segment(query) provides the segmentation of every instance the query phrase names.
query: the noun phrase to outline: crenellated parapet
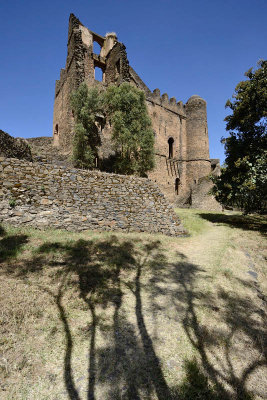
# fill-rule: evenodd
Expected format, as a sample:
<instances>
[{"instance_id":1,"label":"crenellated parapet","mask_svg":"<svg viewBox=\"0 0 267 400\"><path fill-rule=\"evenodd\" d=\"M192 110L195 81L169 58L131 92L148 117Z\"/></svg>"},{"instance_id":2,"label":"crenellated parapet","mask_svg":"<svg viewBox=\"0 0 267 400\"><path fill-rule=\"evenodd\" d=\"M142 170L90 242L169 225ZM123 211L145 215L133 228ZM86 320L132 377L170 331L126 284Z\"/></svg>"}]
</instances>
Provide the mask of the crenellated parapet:
<instances>
[{"instance_id":1,"label":"crenellated parapet","mask_svg":"<svg viewBox=\"0 0 267 400\"><path fill-rule=\"evenodd\" d=\"M150 92L147 96L147 100L152 102L153 103L161 106L168 110L173 112L185 118L186 116L184 108L182 101L177 102L175 97L171 97L170 99L167 93L165 93L161 95L160 93L160 89L156 88L153 92Z\"/></svg>"}]
</instances>

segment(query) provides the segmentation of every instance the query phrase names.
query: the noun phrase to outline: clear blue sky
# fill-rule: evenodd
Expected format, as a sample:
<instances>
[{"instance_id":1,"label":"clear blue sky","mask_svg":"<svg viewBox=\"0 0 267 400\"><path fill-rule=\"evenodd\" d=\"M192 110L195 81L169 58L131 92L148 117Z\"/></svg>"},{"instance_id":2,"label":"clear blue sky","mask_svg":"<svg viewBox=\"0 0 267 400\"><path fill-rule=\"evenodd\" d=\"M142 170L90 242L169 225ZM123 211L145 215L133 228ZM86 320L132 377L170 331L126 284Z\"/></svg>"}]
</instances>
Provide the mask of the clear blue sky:
<instances>
[{"instance_id":1,"label":"clear blue sky","mask_svg":"<svg viewBox=\"0 0 267 400\"><path fill-rule=\"evenodd\" d=\"M48 0L44 1L28 0L1 0L0 5L0 47L1 51L0 72L0 128L14 136L20 137L51 136L55 79L59 78L60 69L65 66L68 22L69 15L72 11L86 27L102 35L110 31L115 31L119 38L126 46L130 63L151 90L158 88L185 103L191 95L198 94L206 100L208 105L208 122L210 141L210 154L212 158L224 159L223 147L220 143L220 138L226 134L223 120L227 112L224 108L225 102L232 94L237 83L243 79L244 72L256 64L260 58L266 59L267 47L267 0L249 0L137 0L133 1L121 0Z\"/></svg>"}]
</instances>

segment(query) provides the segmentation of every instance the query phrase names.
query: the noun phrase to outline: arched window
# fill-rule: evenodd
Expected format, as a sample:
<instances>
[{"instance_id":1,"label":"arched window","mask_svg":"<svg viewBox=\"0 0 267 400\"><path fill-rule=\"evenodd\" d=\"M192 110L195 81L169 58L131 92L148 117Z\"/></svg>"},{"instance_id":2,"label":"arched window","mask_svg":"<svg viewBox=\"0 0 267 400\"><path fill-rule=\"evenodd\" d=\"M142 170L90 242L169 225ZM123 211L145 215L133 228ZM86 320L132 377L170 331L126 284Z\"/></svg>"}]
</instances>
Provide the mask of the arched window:
<instances>
[{"instance_id":1,"label":"arched window","mask_svg":"<svg viewBox=\"0 0 267 400\"><path fill-rule=\"evenodd\" d=\"M173 146L174 140L171 136L168 140L169 150L169 158L173 158Z\"/></svg>"},{"instance_id":2,"label":"arched window","mask_svg":"<svg viewBox=\"0 0 267 400\"><path fill-rule=\"evenodd\" d=\"M175 192L177 196L179 193L179 188L180 180L181 179L177 178L175 180Z\"/></svg>"},{"instance_id":3,"label":"arched window","mask_svg":"<svg viewBox=\"0 0 267 400\"><path fill-rule=\"evenodd\" d=\"M58 124L56 124L55 127L54 131L54 135L58 135L58 130L59 132L58 128Z\"/></svg>"}]
</instances>

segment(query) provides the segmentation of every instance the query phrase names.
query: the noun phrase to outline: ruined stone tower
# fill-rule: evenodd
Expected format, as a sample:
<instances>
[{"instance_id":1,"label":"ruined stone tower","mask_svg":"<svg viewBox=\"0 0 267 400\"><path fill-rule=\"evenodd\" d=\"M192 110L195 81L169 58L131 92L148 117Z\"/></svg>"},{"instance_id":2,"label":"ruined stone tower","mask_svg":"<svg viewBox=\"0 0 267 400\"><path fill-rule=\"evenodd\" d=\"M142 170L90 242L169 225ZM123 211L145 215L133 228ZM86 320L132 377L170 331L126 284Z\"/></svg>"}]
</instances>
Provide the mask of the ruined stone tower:
<instances>
[{"instance_id":1,"label":"ruined stone tower","mask_svg":"<svg viewBox=\"0 0 267 400\"><path fill-rule=\"evenodd\" d=\"M207 123L206 102L200 97L196 95L191 96L185 105L173 97L169 99L167 94L160 95L160 89L155 89L152 93L150 90L129 64L125 46L118 41L115 33L108 33L104 36L99 35L86 28L72 13L69 20L68 43L68 49L65 69L61 70L60 79L56 81L53 128L54 145L59 147L66 152L70 151L74 132L74 120L70 102L70 95L82 82L86 82L88 86L100 86L104 88L111 84L120 84L127 81L145 92L147 105L155 136L156 165L153 171L148 174L149 178L157 183L172 202L183 203L190 200L190 194L200 178L208 175L211 171L211 163L209 155L209 143ZM99 127L102 146L99 149L99 157L104 159L110 155L110 128L100 117ZM96 69L100 69L102 80L96 80ZM101 47L98 55L94 48L96 43Z\"/></svg>"}]
</instances>

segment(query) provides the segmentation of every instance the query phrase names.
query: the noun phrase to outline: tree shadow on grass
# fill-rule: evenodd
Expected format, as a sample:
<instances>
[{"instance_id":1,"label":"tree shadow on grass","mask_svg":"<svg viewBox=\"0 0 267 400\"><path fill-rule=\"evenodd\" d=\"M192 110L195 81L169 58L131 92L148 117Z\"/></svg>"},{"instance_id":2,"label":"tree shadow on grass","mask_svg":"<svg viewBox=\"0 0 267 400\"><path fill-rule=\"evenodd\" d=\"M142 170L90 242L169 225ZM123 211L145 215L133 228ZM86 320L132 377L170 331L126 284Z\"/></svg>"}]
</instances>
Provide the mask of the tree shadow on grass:
<instances>
[{"instance_id":1,"label":"tree shadow on grass","mask_svg":"<svg viewBox=\"0 0 267 400\"><path fill-rule=\"evenodd\" d=\"M96 400L96 385L101 384L107 387L107 392L102 398L133 400L149 399L170 400L178 399L187 400L252 399L246 388L247 380L256 369L266 363L266 354L262 352L263 342L258 338L264 338L264 323L259 319L255 323L255 315L259 315L257 306L235 293L227 293L220 289L219 297L223 304L222 320L230 328L224 338L225 345L223 357L227 361L215 367L211 354L221 338L221 334L213 325L210 329L199 322L199 302L206 307L210 313L214 312L216 304L213 296L195 288L199 274L206 274L204 269L189 262L183 253L177 253L178 263L168 263L159 241L144 243L139 240L120 240L114 235L105 240L80 240L69 242L47 242L40 246L31 260L5 271L21 278L41 273L44 268L55 268L57 285L49 287L39 286L39 288L49 294L57 306L65 334L64 374L65 398L73 400L80 400L82 396L79 389L73 363L73 353L75 341L71 328L68 311L64 298L70 287L75 288L83 302L90 316L90 324L86 327L85 334L88 345L88 366L85 374L87 399ZM147 326L144 313L143 296L145 290L149 295L152 311L157 312L159 295L169 299L177 310L176 315L183 327L189 341L199 356L195 359L186 361L184 367L186 375L183 381L172 388L168 383L163 372L161 361L157 355L154 342ZM234 336L238 331L242 333L263 356L246 364L241 374L236 374L232 356L232 341ZM135 320L129 320L126 297L132 296L134 302ZM111 310L111 317L109 321L101 318L101 312L107 308ZM105 345L97 346L99 335L105 335ZM144 286L143 276L149 271L150 277ZM168 313L168 309L161 305L161 313ZM232 389L232 394L226 390L225 385Z\"/></svg>"},{"instance_id":2,"label":"tree shadow on grass","mask_svg":"<svg viewBox=\"0 0 267 400\"><path fill-rule=\"evenodd\" d=\"M232 395L224 393L220 390L212 383L210 381L209 377L206 372L198 361L194 358L191 360L185 360L184 364L185 376L182 382L178 387L179 394L176 400L221 400L226 399L228 400L233 399ZM236 397L242 400L253 400L253 396L247 392L243 392L241 397Z\"/></svg>"},{"instance_id":3,"label":"tree shadow on grass","mask_svg":"<svg viewBox=\"0 0 267 400\"><path fill-rule=\"evenodd\" d=\"M145 254L143 263L136 258L139 252L135 247L136 243L132 240L120 242L116 236L112 236L107 240L102 241L80 240L75 242L59 243L61 242L45 243L39 247L34 258L24 266L20 266L17 274L22 277L30 273L40 273L44 265L51 267L58 267L58 262L48 260L46 256L61 254L60 270L57 270L57 278L61 281L56 293L47 288L41 288L53 298L58 308L60 317L65 331L66 344L64 367L64 376L66 393L70 399L79 400L81 397L73 376L72 360L73 346L73 339L66 311L63 305L63 297L68 285L76 286L79 292L79 296L86 305L91 317L91 322L88 331L89 348L88 353L88 373L87 398L91 400L95 398L95 390L96 380L100 382L113 380L109 390L109 398L121 399L122 392L125 399L141 399L144 392L150 398L152 392L156 392L160 400L171 399L171 395L163 374L159 360L154 349L152 340L149 335L143 317L140 280L143 266L152 251L157 249L159 243L155 242L145 248ZM112 333L109 343L104 349L96 349L96 332L105 328L105 324L99 316L99 310L109 307L113 309L113 323L109 328ZM137 326L129 322L122 307L125 289L131 291L135 298L135 303ZM104 362L109 354L107 366ZM74 278L78 275L78 280Z\"/></svg>"},{"instance_id":4,"label":"tree shadow on grass","mask_svg":"<svg viewBox=\"0 0 267 400\"><path fill-rule=\"evenodd\" d=\"M197 288L196 281L199 275L205 274L205 269L190 263L183 255L181 263L165 265L158 258L152 267L155 271L153 278L153 289L151 293L151 301L155 307L158 296L162 296L162 283L169 287L168 291L174 305L181 317L184 330L188 339L198 355L197 359L187 360L184 367L186 374L184 382L177 386L176 390L179 394L178 398L194 400L219 399L230 400L234 399L243 400L253 400L253 395L246 388L248 380L257 369L267 365L267 338L265 326L266 317L262 312L261 306L255 303L251 299L239 294L219 289L216 297ZM252 355L251 359L246 359L239 371L235 368L238 354L241 360L247 353L236 353L236 339L242 334L242 344L249 342ZM199 315L201 315L204 306L208 313L215 315L220 311L221 323L228 328L222 331L220 327L212 324L203 325L200 321ZM172 283L177 283L178 287L171 287ZM161 312L168 311L161 308ZM221 348L221 354L217 347Z\"/></svg>"},{"instance_id":5,"label":"tree shadow on grass","mask_svg":"<svg viewBox=\"0 0 267 400\"><path fill-rule=\"evenodd\" d=\"M2 227L0 225L0 236L4 236L0 240L0 264L8 259L16 257L22 250L24 243L25 245L28 241L28 236L19 234L17 235L8 235Z\"/></svg>"},{"instance_id":6,"label":"tree shadow on grass","mask_svg":"<svg viewBox=\"0 0 267 400\"><path fill-rule=\"evenodd\" d=\"M221 399L220 395L212 386L209 382L207 376L204 374L195 358L191 360L185 360L184 365L185 372L185 376L183 380L179 386L179 396L180 400L219 400Z\"/></svg>"},{"instance_id":7,"label":"tree shadow on grass","mask_svg":"<svg viewBox=\"0 0 267 400\"><path fill-rule=\"evenodd\" d=\"M199 213L200 217L214 223L222 224L226 224L234 228L239 228L245 230L259 231L262 235L266 236L267 230L267 221L266 216L256 215L246 215L232 214L234 215L222 214Z\"/></svg>"}]
</instances>

